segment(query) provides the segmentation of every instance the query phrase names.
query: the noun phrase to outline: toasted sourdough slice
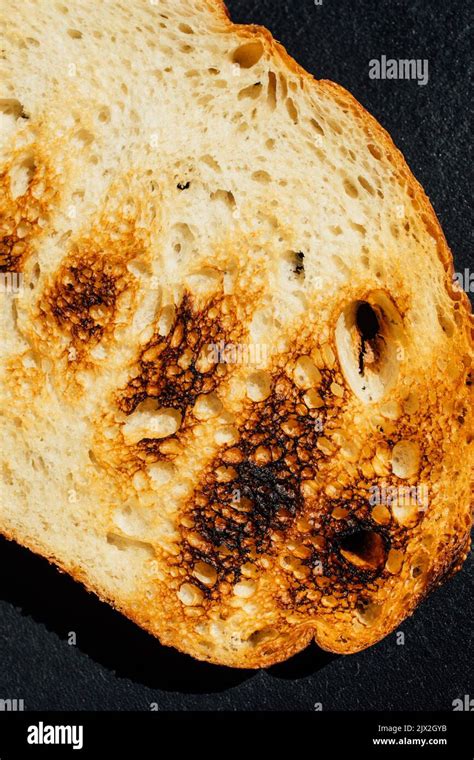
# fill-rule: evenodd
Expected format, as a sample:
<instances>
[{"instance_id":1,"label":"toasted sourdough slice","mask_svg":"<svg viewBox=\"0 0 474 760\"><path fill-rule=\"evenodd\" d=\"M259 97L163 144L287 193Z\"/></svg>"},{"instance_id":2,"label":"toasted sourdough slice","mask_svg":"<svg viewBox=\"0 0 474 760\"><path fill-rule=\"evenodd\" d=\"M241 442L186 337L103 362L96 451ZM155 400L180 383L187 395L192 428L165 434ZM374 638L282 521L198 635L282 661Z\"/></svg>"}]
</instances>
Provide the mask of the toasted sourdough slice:
<instances>
[{"instance_id":1,"label":"toasted sourdough slice","mask_svg":"<svg viewBox=\"0 0 474 760\"><path fill-rule=\"evenodd\" d=\"M472 364L472 326L468 299L453 284L452 258L430 203L387 134L343 88L305 73L263 27L232 25L221 2L205 0L26 1L2 3L1 114L2 351L0 376L2 464L0 530L7 536L45 556L162 641L203 660L239 667L262 667L290 657L314 638L324 649L347 654L372 645L399 625L431 588L460 567L469 546L472 430L469 375Z\"/></svg>"}]
</instances>

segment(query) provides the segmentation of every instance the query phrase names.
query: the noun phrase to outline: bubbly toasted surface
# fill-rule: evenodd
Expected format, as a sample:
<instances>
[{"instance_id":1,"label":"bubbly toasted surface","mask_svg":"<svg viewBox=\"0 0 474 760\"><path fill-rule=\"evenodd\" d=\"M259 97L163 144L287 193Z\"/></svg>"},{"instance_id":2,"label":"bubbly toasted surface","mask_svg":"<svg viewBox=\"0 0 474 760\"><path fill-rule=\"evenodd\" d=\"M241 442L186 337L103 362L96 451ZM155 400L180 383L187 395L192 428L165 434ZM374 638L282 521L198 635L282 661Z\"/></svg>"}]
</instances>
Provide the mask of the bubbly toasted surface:
<instances>
[{"instance_id":1,"label":"bubbly toasted surface","mask_svg":"<svg viewBox=\"0 0 474 760\"><path fill-rule=\"evenodd\" d=\"M469 547L472 457L472 321L468 299L453 284L451 255L430 203L387 134L343 88L307 75L263 27L233 25L219 0L69 0L6 0L0 8L4 51L0 60L0 250L2 343L0 369L2 463L0 531L57 564L162 641L202 659L238 667L261 667L290 657L314 638L325 649L348 654L376 643L410 614L430 589L461 566Z\"/></svg>"}]
</instances>

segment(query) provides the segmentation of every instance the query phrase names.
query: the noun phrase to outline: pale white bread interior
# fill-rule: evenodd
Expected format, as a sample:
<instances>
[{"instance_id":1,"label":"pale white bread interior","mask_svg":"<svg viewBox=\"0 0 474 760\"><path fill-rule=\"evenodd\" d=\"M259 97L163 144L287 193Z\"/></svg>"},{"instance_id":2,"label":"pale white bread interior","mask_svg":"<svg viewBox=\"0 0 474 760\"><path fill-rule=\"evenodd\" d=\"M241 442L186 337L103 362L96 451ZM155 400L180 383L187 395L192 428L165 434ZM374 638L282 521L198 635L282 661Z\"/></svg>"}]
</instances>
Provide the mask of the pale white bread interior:
<instances>
[{"instance_id":1,"label":"pale white bread interior","mask_svg":"<svg viewBox=\"0 0 474 760\"><path fill-rule=\"evenodd\" d=\"M1 6L2 54L0 61L1 268L5 272L22 272L24 288L17 294L1 293L1 532L56 563L165 643L205 660L240 667L257 667L284 660L314 639L331 652L351 653L377 642L409 615L430 589L459 567L467 554L471 521L472 412L469 400L473 326L467 297L452 285L452 259L432 207L387 134L342 87L307 75L264 28L232 25L221 3L202 0L5 1ZM388 505L369 503L376 487L424 494L423 500L389 498ZM228 363L212 361L210 347L231 344L236 354Z\"/></svg>"}]
</instances>

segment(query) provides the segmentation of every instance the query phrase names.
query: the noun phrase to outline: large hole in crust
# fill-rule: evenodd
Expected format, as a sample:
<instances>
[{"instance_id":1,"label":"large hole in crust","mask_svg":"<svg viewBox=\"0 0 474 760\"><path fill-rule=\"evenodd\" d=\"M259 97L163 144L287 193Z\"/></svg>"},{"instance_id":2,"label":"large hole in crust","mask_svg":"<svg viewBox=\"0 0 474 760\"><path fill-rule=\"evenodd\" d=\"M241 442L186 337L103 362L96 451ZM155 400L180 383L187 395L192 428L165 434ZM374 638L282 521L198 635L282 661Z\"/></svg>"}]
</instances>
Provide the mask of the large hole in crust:
<instances>
[{"instance_id":1,"label":"large hole in crust","mask_svg":"<svg viewBox=\"0 0 474 760\"><path fill-rule=\"evenodd\" d=\"M247 69L253 67L260 59L264 52L263 44L259 41L255 42L249 42L242 45L233 52L232 61L241 67Z\"/></svg>"},{"instance_id":2,"label":"large hole in crust","mask_svg":"<svg viewBox=\"0 0 474 760\"><path fill-rule=\"evenodd\" d=\"M351 564L360 569L373 571L378 569L384 565L386 560L386 554L384 542L380 534L374 531L364 530L359 530L343 538L340 543L340 554Z\"/></svg>"},{"instance_id":3,"label":"large hole in crust","mask_svg":"<svg viewBox=\"0 0 474 760\"><path fill-rule=\"evenodd\" d=\"M363 401L367 403L378 401L391 389L398 379L400 361L405 353L400 350L404 342L402 319L396 307L386 293L380 290L371 293L363 299L352 302L345 307L337 322L335 335L340 364L346 380L354 393Z\"/></svg>"}]
</instances>

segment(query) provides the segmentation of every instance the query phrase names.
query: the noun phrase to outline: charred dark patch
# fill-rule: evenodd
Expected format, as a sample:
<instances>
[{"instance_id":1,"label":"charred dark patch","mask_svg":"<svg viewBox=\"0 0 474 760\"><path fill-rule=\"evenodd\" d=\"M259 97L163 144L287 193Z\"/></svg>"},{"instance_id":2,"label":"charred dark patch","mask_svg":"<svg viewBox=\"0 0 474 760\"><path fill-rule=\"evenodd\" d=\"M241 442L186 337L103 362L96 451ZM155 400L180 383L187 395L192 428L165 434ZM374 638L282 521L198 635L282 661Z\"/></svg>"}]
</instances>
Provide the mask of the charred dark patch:
<instances>
[{"instance_id":1,"label":"charred dark patch","mask_svg":"<svg viewBox=\"0 0 474 760\"><path fill-rule=\"evenodd\" d=\"M171 328L167 336L156 335L143 349L138 363L139 373L129 383L120 395L118 403L120 409L127 414L133 413L138 404L149 398L157 399L157 405L179 410L184 417L187 410L192 409L198 396L216 390L228 371L228 365L213 361L205 371L198 370L199 360L202 355L212 355L212 346L217 346L228 341L232 334L233 339L238 339L234 313L231 309L225 315L223 309L223 299L210 303L200 311L194 308L191 296L186 293L178 308Z\"/></svg>"},{"instance_id":2,"label":"charred dark patch","mask_svg":"<svg viewBox=\"0 0 474 760\"><path fill-rule=\"evenodd\" d=\"M23 255L27 246L15 235L7 235L0 239L0 272L21 272Z\"/></svg>"},{"instance_id":3,"label":"charred dark patch","mask_svg":"<svg viewBox=\"0 0 474 760\"><path fill-rule=\"evenodd\" d=\"M80 257L72 257L62 265L53 285L44 296L40 307L43 312L49 313L59 328L70 336L75 347L80 348L97 344L102 338L106 329L114 316L118 297L125 290L129 278L124 261L100 253L84 255Z\"/></svg>"},{"instance_id":4,"label":"charred dark patch","mask_svg":"<svg viewBox=\"0 0 474 760\"><path fill-rule=\"evenodd\" d=\"M301 491L301 481L313 479L316 475L318 459L322 456L316 445L321 429L315 422L321 418L321 409L309 410L302 401L303 391L299 390L285 375L276 379L272 396L266 401L254 405L250 408L238 445L224 449L208 468L201 486L195 493L187 512L195 525L191 532L201 536L207 549L208 560L223 569L223 576L229 581L229 574L234 581L239 578L241 565L250 558L271 552L272 541L280 534L287 535L305 500ZM193 547L189 547L189 561L195 560Z\"/></svg>"},{"instance_id":5,"label":"charred dark patch","mask_svg":"<svg viewBox=\"0 0 474 760\"><path fill-rule=\"evenodd\" d=\"M196 514L196 528L205 539L215 547L224 546L239 558L238 567L250 550L255 547L258 553L268 550L269 532L273 530L283 530L291 518L295 515L301 499L286 475L278 461L268 466L258 467L247 461L236 466L237 476L234 483L204 489L203 495L210 498L210 511L200 509ZM218 500L213 506L212 502L213 496Z\"/></svg>"}]
</instances>

